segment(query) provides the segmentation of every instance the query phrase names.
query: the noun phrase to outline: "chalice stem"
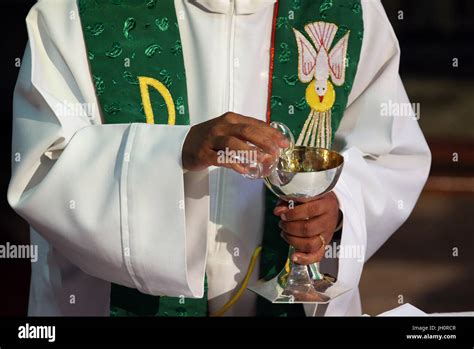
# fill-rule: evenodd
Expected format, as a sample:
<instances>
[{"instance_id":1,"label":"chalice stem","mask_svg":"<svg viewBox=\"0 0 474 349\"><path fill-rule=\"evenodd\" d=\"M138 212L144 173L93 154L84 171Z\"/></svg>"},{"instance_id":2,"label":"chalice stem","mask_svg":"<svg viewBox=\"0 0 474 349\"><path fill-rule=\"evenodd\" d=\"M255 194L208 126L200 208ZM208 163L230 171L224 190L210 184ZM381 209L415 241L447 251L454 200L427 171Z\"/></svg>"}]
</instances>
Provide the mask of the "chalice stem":
<instances>
[{"instance_id":1,"label":"chalice stem","mask_svg":"<svg viewBox=\"0 0 474 349\"><path fill-rule=\"evenodd\" d=\"M319 280L323 279L323 275L320 273L319 268L319 261L318 263L314 263L309 265L310 270L312 275L312 279L315 280Z\"/></svg>"},{"instance_id":2,"label":"chalice stem","mask_svg":"<svg viewBox=\"0 0 474 349\"><path fill-rule=\"evenodd\" d=\"M319 271L319 263L315 263L308 265L303 265L292 261L289 264L289 272L287 280L287 284L289 283L295 285L297 284L302 285L308 285L312 284L312 280L319 280L323 279L323 275ZM296 250L294 246L290 246L288 257L290 261L292 256Z\"/></svg>"},{"instance_id":3,"label":"chalice stem","mask_svg":"<svg viewBox=\"0 0 474 349\"><path fill-rule=\"evenodd\" d=\"M317 263L306 265L299 264L291 261L291 257L295 251L294 247L290 246L287 264L281 274L279 275L280 285L283 289L282 295L287 297L295 301L306 301L310 302L319 301L326 301L327 297L316 290L318 289L317 282L323 280L323 276L319 271L319 267Z\"/></svg>"}]
</instances>

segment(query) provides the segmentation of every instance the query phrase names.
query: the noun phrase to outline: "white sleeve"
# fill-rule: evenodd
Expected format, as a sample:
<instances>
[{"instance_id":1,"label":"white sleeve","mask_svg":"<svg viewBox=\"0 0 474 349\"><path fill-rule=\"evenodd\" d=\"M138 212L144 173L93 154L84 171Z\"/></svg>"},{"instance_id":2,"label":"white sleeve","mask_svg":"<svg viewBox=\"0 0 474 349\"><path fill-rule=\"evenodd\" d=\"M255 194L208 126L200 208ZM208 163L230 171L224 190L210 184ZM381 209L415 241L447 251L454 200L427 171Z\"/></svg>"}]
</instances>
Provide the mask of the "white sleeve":
<instances>
[{"instance_id":1,"label":"white sleeve","mask_svg":"<svg viewBox=\"0 0 474 349\"><path fill-rule=\"evenodd\" d=\"M356 290L361 276L363 265L400 226L407 218L411 212L427 179L431 162L431 155L416 118L405 115L397 116L390 112L390 106L401 105L409 102L398 72L400 51L397 40L380 1L363 0L364 20L364 36L358 70L347 108L336 137L336 142L340 143L345 162L343 171L335 189L344 217L342 238L340 250L345 256L339 258L338 279ZM328 312L333 315L345 315L337 309L346 309L343 302L349 302L351 295L349 294L329 305ZM354 251L365 251L363 256L354 255Z\"/></svg>"},{"instance_id":2,"label":"white sleeve","mask_svg":"<svg viewBox=\"0 0 474 349\"><path fill-rule=\"evenodd\" d=\"M15 92L14 103L12 177L8 192L9 204L62 254L88 274L102 279L138 289L147 294L175 296L202 297L207 247L205 228L206 217L191 215L187 205L196 206L196 201L208 199L206 181L207 171L183 175L181 160L181 147L190 127L178 126L136 124L102 125L91 79L79 19L72 20L67 14L76 9L75 1L40 1L31 11L27 18L29 40ZM89 115L77 113L78 106L83 106ZM65 113L64 105L73 106L74 112ZM201 224L199 228L192 228L198 220Z\"/></svg>"}]
</instances>

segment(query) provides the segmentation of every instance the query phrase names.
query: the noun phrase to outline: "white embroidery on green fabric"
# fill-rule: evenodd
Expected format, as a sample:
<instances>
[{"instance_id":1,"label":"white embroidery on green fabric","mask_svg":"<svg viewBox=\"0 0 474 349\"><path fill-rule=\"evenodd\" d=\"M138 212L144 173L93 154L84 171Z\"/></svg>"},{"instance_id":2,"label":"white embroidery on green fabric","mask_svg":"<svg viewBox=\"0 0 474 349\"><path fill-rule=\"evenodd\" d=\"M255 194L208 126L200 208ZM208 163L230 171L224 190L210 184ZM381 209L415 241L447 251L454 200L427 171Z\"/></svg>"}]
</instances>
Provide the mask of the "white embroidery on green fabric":
<instances>
[{"instance_id":1,"label":"white embroidery on green fabric","mask_svg":"<svg viewBox=\"0 0 474 349\"><path fill-rule=\"evenodd\" d=\"M305 30L313 42L314 47L302 33L293 28L297 44L299 56L298 63L298 78L303 83L309 83L305 95L307 104L311 107L311 111L296 142L297 145L312 146L327 148L331 148L331 112L336 99L336 92L333 85L342 86L345 81L346 59L350 30L331 48L333 42L339 27L333 23L315 22L306 25Z\"/></svg>"}]
</instances>

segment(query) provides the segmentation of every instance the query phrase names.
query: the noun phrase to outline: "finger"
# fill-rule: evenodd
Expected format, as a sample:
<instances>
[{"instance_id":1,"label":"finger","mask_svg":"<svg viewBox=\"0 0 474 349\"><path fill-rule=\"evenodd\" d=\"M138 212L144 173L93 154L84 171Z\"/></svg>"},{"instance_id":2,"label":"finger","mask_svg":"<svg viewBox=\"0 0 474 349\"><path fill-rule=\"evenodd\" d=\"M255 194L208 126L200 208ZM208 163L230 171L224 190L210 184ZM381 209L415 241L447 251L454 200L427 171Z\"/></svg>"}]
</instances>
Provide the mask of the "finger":
<instances>
[{"instance_id":1,"label":"finger","mask_svg":"<svg viewBox=\"0 0 474 349\"><path fill-rule=\"evenodd\" d=\"M280 216L283 221L296 221L307 220L321 215L327 211L328 207L323 198L298 205L292 209L285 212Z\"/></svg>"},{"instance_id":2,"label":"finger","mask_svg":"<svg viewBox=\"0 0 474 349\"><path fill-rule=\"evenodd\" d=\"M281 132L276 129L272 127L267 123L252 117L245 116L240 114L232 113L230 120L231 123L237 124L241 123L242 124L248 124L253 127L259 129L264 134L275 141L280 147L285 148L289 146L288 140ZM256 143L252 143L256 145Z\"/></svg>"},{"instance_id":3,"label":"finger","mask_svg":"<svg viewBox=\"0 0 474 349\"><path fill-rule=\"evenodd\" d=\"M251 118L241 116L238 123L233 124L230 129L230 135L234 136L251 143L263 150L266 154L276 155L279 153L279 149L288 147L289 143L287 139L277 130L265 123Z\"/></svg>"},{"instance_id":4,"label":"finger","mask_svg":"<svg viewBox=\"0 0 474 349\"><path fill-rule=\"evenodd\" d=\"M265 130L261 130L263 129L249 124L240 123L232 126L230 130L230 135L237 137L245 141L253 144L264 152L274 156L278 155L279 151L278 140L275 139L265 134Z\"/></svg>"},{"instance_id":5,"label":"finger","mask_svg":"<svg viewBox=\"0 0 474 349\"><path fill-rule=\"evenodd\" d=\"M250 145L240 139L236 137L230 136L218 136L212 139L212 149L216 151L220 151L231 150L244 152L250 155L252 151L256 151Z\"/></svg>"},{"instance_id":6,"label":"finger","mask_svg":"<svg viewBox=\"0 0 474 349\"><path fill-rule=\"evenodd\" d=\"M287 234L299 237L306 237L306 238L321 234L326 230L325 228L327 224L324 215L305 220L293 221L283 221L283 220L279 222L279 227Z\"/></svg>"},{"instance_id":7,"label":"finger","mask_svg":"<svg viewBox=\"0 0 474 349\"><path fill-rule=\"evenodd\" d=\"M317 237L315 238L305 238L293 236L282 232L281 237L290 245L294 247L297 251L302 252L308 253L317 251L322 245L321 239Z\"/></svg>"},{"instance_id":8,"label":"finger","mask_svg":"<svg viewBox=\"0 0 474 349\"><path fill-rule=\"evenodd\" d=\"M230 136L217 136L212 139L212 149L218 152L223 160L232 163L238 163L243 164L244 167L249 165L258 163L263 164L270 160L270 155L263 152L259 148L247 143L236 137Z\"/></svg>"},{"instance_id":9,"label":"finger","mask_svg":"<svg viewBox=\"0 0 474 349\"><path fill-rule=\"evenodd\" d=\"M237 162L233 163L229 161L222 161L218 153L214 151L210 150L209 149L206 153L206 161L208 162L209 166L214 166L227 168L235 171L240 174L244 175L248 174L248 171L246 167L241 164Z\"/></svg>"},{"instance_id":10,"label":"finger","mask_svg":"<svg viewBox=\"0 0 474 349\"><path fill-rule=\"evenodd\" d=\"M296 263L303 265L307 265L315 263L320 262L324 256L326 249L321 247L318 251L309 253L295 252L292 257L292 260Z\"/></svg>"},{"instance_id":11,"label":"finger","mask_svg":"<svg viewBox=\"0 0 474 349\"><path fill-rule=\"evenodd\" d=\"M297 263L306 265L318 262L322 259L325 253L326 249L332 238L333 234L329 233L325 233L320 235L324 240L324 245L320 237L318 236L320 243L318 249L308 252L296 251L292 256L292 260Z\"/></svg>"},{"instance_id":12,"label":"finger","mask_svg":"<svg viewBox=\"0 0 474 349\"><path fill-rule=\"evenodd\" d=\"M273 211L274 214L278 216L287 211L290 210L289 203L280 199L279 199L276 206Z\"/></svg>"},{"instance_id":13,"label":"finger","mask_svg":"<svg viewBox=\"0 0 474 349\"><path fill-rule=\"evenodd\" d=\"M238 138L230 136L218 136L212 139L212 148L218 153L218 166L220 166L234 169L238 169L237 172L244 174L248 174L249 166L258 162L262 162L262 152L257 148L246 143ZM241 171L245 171L245 173Z\"/></svg>"}]
</instances>

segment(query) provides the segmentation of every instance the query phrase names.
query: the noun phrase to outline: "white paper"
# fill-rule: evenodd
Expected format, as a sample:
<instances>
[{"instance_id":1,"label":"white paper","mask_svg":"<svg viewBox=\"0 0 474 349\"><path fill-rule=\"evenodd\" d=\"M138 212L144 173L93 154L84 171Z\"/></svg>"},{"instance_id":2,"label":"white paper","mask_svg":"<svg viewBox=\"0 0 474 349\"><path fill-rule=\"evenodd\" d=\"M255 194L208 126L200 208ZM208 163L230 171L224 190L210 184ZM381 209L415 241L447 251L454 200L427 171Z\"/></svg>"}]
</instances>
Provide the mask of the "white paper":
<instances>
[{"instance_id":1,"label":"white paper","mask_svg":"<svg viewBox=\"0 0 474 349\"><path fill-rule=\"evenodd\" d=\"M394 309L385 312L378 315L379 316L426 316L429 315L414 306L408 303L406 303Z\"/></svg>"}]
</instances>

